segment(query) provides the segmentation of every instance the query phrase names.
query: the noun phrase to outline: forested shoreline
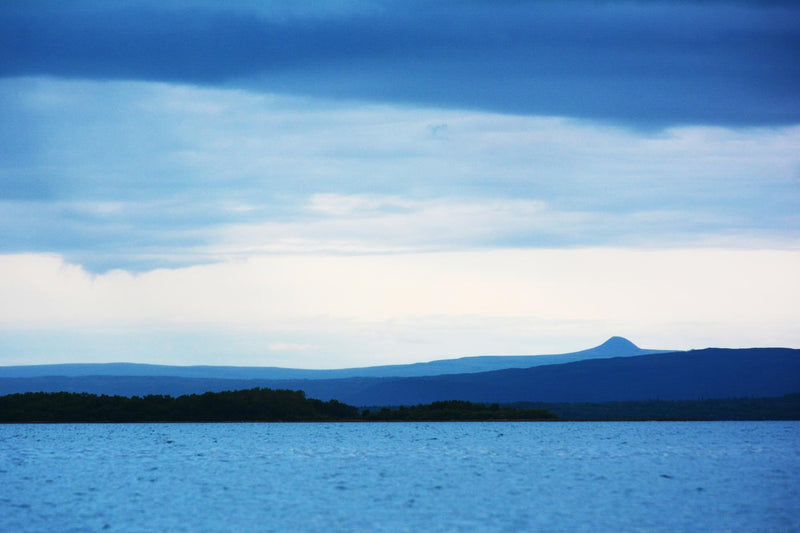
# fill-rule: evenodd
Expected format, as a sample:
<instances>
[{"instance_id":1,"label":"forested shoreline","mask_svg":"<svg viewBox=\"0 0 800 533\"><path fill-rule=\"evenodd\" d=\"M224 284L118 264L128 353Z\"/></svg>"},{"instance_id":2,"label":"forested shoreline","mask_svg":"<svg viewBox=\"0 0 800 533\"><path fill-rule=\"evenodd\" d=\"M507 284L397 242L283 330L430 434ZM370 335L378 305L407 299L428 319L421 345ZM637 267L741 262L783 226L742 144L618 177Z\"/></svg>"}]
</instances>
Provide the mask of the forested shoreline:
<instances>
[{"instance_id":1,"label":"forested shoreline","mask_svg":"<svg viewBox=\"0 0 800 533\"><path fill-rule=\"evenodd\" d=\"M743 398L684 400L659 400L587 403L583 402L565 403L519 402L509 405L520 408L537 408L550 410L562 420L610 421L615 420L775 420L800 420L800 393L766 398Z\"/></svg>"},{"instance_id":2,"label":"forested shoreline","mask_svg":"<svg viewBox=\"0 0 800 533\"><path fill-rule=\"evenodd\" d=\"M307 398L303 391L279 389L255 388L251 389L176 396L154 395L128 397L64 392L31 392L0 396L0 423L53 423L76 422L116 423L133 422L304 422L327 421L481 421L504 420L800 420L800 393L770 398L750 398L683 401L646 401L587 403L536 403L522 402L506 405L478 403L454 400L409 406L380 407L364 409L333 400L325 401Z\"/></svg>"},{"instance_id":3,"label":"forested shoreline","mask_svg":"<svg viewBox=\"0 0 800 533\"><path fill-rule=\"evenodd\" d=\"M430 404L392 409L384 408L376 411L364 410L333 400L325 401L306 398L304 391L255 389L185 395L176 397L160 395L126 397L62 392L52 393L36 392L0 396L0 423L71 422L121 423L128 422L303 422L326 421L431 421L484 420L551 420L557 417L545 409L517 408L460 401L435 402Z\"/></svg>"}]
</instances>

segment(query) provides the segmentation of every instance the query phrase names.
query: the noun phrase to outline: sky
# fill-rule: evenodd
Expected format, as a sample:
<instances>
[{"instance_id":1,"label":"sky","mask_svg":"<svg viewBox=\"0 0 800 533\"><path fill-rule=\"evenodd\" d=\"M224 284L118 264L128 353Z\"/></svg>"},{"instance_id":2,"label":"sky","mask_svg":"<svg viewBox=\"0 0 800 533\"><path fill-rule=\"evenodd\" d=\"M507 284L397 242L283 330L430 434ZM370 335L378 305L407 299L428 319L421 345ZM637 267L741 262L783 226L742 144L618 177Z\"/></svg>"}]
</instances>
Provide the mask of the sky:
<instances>
[{"instance_id":1,"label":"sky","mask_svg":"<svg viewBox=\"0 0 800 533\"><path fill-rule=\"evenodd\" d=\"M333 368L414 362L475 355L562 353L588 348L619 334L644 347L663 349L800 345L800 31L800 5L778 1L445 1L105 2L2 2L0 17L0 365L123 361L187 365L200 364Z\"/></svg>"}]
</instances>

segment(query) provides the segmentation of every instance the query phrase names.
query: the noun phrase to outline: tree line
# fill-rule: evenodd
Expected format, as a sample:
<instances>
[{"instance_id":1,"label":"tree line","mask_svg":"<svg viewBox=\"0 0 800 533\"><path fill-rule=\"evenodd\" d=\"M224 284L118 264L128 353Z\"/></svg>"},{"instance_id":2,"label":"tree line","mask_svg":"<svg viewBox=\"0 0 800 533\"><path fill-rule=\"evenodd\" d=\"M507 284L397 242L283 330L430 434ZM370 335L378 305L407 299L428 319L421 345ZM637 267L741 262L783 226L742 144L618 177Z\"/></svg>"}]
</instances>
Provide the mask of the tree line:
<instances>
[{"instance_id":1,"label":"tree line","mask_svg":"<svg viewBox=\"0 0 800 533\"><path fill-rule=\"evenodd\" d=\"M376 411L364 410L333 400L325 401L307 398L303 391L255 388L244 390L205 393L179 396L153 395L131 397L59 392L53 393L33 392L0 396L0 423L52 422L107 422L279 422L342 421L434 421L457 420L549 420L557 417L545 409L514 408L460 401L443 402L391 409L385 408Z\"/></svg>"},{"instance_id":2,"label":"tree line","mask_svg":"<svg viewBox=\"0 0 800 533\"><path fill-rule=\"evenodd\" d=\"M303 391L254 388L252 389L177 396L153 395L131 397L59 392L20 393L0 396L0 423L49 422L225 422L246 421L261 422L360 421L444 421L501 420L719 420L800 419L800 393L772 398L748 398L682 401L648 401L585 403L538 403L522 402L506 405L476 403L465 401L441 401L419 405L362 409L333 400L325 401L307 398Z\"/></svg>"}]
</instances>

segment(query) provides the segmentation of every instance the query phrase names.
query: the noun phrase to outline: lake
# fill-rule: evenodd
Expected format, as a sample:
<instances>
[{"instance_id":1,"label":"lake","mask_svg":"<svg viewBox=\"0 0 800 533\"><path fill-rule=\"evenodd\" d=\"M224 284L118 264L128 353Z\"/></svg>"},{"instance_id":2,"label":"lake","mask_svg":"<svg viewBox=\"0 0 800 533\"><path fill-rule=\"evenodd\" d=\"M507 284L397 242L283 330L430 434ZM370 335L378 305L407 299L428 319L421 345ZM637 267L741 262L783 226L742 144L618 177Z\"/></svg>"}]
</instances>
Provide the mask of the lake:
<instances>
[{"instance_id":1,"label":"lake","mask_svg":"<svg viewBox=\"0 0 800 533\"><path fill-rule=\"evenodd\" d=\"M681 422L493 423L118 424L0 425L0 531L416 531L637 531L800 532L800 422Z\"/></svg>"}]
</instances>

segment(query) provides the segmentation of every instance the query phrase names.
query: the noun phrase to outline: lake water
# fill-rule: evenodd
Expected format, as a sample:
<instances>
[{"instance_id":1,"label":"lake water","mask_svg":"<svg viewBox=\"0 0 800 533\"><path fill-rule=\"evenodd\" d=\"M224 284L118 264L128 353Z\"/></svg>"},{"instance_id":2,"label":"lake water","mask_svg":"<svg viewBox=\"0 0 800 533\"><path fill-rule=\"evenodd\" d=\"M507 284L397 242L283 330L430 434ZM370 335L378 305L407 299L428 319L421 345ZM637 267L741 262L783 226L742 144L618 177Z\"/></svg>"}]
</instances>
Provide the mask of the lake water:
<instances>
[{"instance_id":1,"label":"lake water","mask_svg":"<svg viewBox=\"0 0 800 533\"><path fill-rule=\"evenodd\" d=\"M0 532L48 531L489 531L710 531L783 532L800 531L800 422L714 422L556 423L146 424L0 425Z\"/></svg>"}]
</instances>

